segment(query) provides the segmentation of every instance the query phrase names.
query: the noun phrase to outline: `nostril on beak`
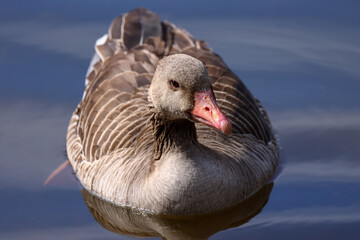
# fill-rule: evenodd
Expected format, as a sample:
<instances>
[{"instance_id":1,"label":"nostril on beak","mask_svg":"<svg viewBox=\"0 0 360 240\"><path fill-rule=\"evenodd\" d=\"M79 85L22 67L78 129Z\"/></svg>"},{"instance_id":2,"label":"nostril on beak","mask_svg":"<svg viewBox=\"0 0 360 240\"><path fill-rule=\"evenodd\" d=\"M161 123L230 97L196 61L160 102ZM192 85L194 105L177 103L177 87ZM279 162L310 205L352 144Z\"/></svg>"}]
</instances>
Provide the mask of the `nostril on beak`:
<instances>
[{"instance_id":1,"label":"nostril on beak","mask_svg":"<svg viewBox=\"0 0 360 240\"><path fill-rule=\"evenodd\" d=\"M209 107L205 107L204 110L208 112L209 111L210 111Z\"/></svg>"}]
</instances>

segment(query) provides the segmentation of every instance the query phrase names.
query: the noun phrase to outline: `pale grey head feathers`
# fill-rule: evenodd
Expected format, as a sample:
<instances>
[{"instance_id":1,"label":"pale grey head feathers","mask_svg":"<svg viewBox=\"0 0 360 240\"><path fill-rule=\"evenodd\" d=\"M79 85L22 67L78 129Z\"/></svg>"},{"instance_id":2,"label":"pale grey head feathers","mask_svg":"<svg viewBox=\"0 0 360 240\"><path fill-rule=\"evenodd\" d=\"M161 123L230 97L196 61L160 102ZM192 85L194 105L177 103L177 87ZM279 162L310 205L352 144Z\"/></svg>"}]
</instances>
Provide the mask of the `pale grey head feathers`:
<instances>
[{"instance_id":1,"label":"pale grey head feathers","mask_svg":"<svg viewBox=\"0 0 360 240\"><path fill-rule=\"evenodd\" d=\"M193 108L194 100L194 91L202 91L211 88L211 84L206 67L202 62L188 55L182 54L175 54L163 58L159 63L154 74L149 92L151 99L156 111L162 112L163 114L172 119L183 118L188 118L188 112ZM171 83L172 80L179 84L179 88L174 88Z\"/></svg>"}]
</instances>

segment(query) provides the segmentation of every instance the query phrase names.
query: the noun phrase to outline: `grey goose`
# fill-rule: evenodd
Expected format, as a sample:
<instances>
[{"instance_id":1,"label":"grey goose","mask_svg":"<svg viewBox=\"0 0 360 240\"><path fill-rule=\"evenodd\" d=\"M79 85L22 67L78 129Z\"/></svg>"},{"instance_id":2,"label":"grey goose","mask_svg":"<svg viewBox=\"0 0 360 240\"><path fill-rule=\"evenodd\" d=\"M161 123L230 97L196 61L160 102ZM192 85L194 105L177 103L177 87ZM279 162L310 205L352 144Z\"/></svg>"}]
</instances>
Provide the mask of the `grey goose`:
<instances>
[{"instance_id":1,"label":"grey goose","mask_svg":"<svg viewBox=\"0 0 360 240\"><path fill-rule=\"evenodd\" d=\"M83 98L72 115L67 132L67 152L69 161L83 187L95 195L119 206L134 208L146 212L164 215L195 215L213 212L233 206L243 201L260 189L273 175L278 165L279 152L268 116L258 100L254 98L239 78L229 69L220 56L214 53L204 41L193 38L188 32L166 21L160 21L157 15L144 8L139 8L116 18L111 25L107 34L97 41L95 46L96 52L91 62L86 80Z\"/></svg>"}]
</instances>

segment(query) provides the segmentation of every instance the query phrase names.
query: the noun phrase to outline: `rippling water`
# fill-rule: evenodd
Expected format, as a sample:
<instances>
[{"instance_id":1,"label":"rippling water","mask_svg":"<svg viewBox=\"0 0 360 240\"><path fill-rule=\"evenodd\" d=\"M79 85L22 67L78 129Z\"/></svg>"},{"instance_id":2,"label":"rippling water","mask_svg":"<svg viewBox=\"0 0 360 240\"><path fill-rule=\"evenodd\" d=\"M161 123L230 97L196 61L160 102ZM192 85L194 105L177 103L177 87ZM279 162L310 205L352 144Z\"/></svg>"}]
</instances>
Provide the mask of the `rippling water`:
<instances>
[{"instance_id":1,"label":"rippling water","mask_svg":"<svg viewBox=\"0 0 360 240\"><path fill-rule=\"evenodd\" d=\"M94 41L107 31L108 25L115 16L139 6L145 6L169 20L186 29L196 37L207 40L210 45L241 78L268 111L280 141L282 169L273 186L269 186L245 208L250 212L239 212L235 209L220 216L210 216L203 219L173 220L134 215L143 224L160 232L165 228L173 234L194 231L190 223L201 231L202 237L213 234L209 239L358 239L360 231L360 93L360 30L359 3L338 3L327 1L254 1L247 3L236 1L221 1L211 4L207 1L183 1L175 3L165 2L132 1L124 4L118 1L50 2L44 1L0 1L0 111L0 239L134 239L129 236L116 234L102 228L92 215L105 204L83 192L69 167L56 177L47 187L42 184L51 171L64 161L66 127L72 112L82 95L84 77L92 54ZM131 214L117 209L122 214ZM259 212L268 199L266 206Z\"/></svg>"}]
</instances>

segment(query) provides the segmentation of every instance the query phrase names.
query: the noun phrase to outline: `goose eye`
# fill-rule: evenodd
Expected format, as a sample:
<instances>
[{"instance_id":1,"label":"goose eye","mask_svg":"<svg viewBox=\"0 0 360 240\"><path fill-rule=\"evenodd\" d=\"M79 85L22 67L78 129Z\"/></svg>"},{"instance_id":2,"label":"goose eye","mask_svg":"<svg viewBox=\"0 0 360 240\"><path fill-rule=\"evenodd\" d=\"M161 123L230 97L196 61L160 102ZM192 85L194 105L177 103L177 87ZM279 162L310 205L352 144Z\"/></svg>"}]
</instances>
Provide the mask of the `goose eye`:
<instances>
[{"instance_id":1,"label":"goose eye","mask_svg":"<svg viewBox=\"0 0 360 240\"><path fill-rule=\"evenodd\" d=\"M173 80L170 80L170 84L172 88L177 89L181 86L180 85L177 81Z\"/></svg>"}]
</instances>

